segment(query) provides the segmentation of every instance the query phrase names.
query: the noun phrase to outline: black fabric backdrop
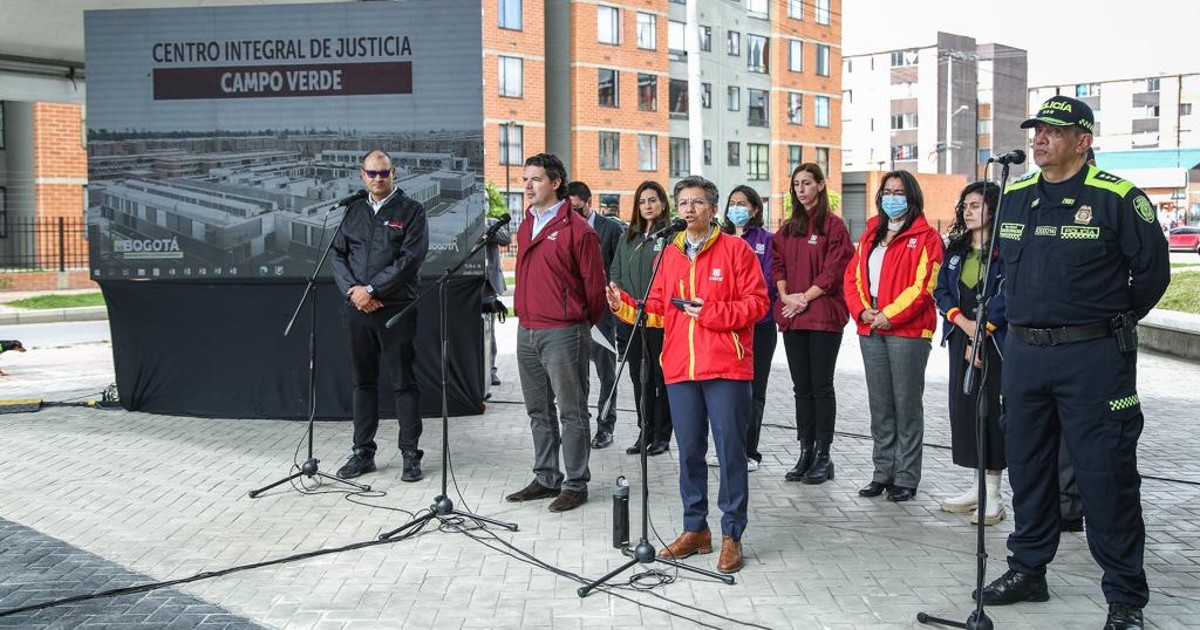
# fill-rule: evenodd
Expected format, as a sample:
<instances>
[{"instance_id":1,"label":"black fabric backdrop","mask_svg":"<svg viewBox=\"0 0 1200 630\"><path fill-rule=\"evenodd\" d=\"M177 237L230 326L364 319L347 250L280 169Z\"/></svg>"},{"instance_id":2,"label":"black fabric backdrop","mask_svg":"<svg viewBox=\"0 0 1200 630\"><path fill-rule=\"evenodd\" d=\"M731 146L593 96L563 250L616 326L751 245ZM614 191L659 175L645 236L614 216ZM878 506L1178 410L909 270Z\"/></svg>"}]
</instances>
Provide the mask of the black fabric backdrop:
<instances>
[{"instance_id":1,"label":"black fabric backdrop","mask_svg":"<svg viewBox=\"0 0 1200 630\"><path fill-rule=\"evenodd\" d=\"M154 281L99 281L108 307L117 385L125 409L172 415L251 418L308 418L308 364L311 297L287 338L282 333L302 292L305 283L213 283ZM482 326L479 310L482 276L452 278L447 287L449 356L448 405L450 416L482 414L483 369ZM317 285L317 418L351 418L350 360L339 311L344 300L331 281ZM417 374L422 416L441 416L440 353L438 326L438 295L435 289L420 302L416 350ZM384 417L396 417L389 389L381 387L381 411Z\"/></svg>"}]
</instances>

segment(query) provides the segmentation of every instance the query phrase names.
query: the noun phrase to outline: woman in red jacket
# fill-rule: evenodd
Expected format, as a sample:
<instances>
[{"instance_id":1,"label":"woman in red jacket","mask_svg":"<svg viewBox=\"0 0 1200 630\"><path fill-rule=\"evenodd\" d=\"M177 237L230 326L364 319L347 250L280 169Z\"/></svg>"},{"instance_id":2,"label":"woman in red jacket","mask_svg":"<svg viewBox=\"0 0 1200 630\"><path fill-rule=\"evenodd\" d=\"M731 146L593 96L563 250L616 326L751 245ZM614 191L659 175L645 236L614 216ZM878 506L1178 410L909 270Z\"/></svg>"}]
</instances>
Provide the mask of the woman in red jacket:
<instances>
[{"instance_id":1,"label":"woman in red jacket","mask_svg":"<svg viewBox=\"0 0 1200 630\"><path fill-rule=\"evenodd\" d=\"M800 442L800 455L796 464L785 476L786 480L818 485L834 477L834 466L830 458L830 447L835 429L836 407L834 372L844 329L849 317L843 293L843 277L853 251L848 230L841 218L831 212L824 173L815 163L805 163L796 167L791 176L791 214L774 237L771 276L780 296L773 313L781 331L793 384L797 437Z\"/></svg>"},{"instance_id":2,"label":"woman in red jacket","mask_svg":"<svg viewBox=\"0 0 1200 630\"><path fill-rule=\"evenodd\" d=\"M753 328L768 310L768 296L760 264L752 249L738 237L722 233L713 222L720 196L715 185L701 177L686 177L675 186L674 194L678 215L688 226L662 253L659 272L651 284L645 307L652 326L660 318L665 332L661 360L680 459L680 488L684 509L684 533L658 555L675 559L712 551L711 534L707 524L707 468L705 460L710 424L720 463L720 487L718 501L722 514L723 541L717 569L724 573L736 572L743 566L741 538L747 523L748 479L745 439L752 412ZM609 307L625 322L634 322L635 301L611 283L608 292Z\"/></svg>"},{"instance_id":3,"label":"woman in red jacket","mask_svg":"<svg viewBox=\"0 0 1200 630\"><path fill-rule=\"evenodd\" d=\"M878 214L870 219L845 274L845 291L848 308L857 325L867 384L870 411L874 469L872 481L858 491L861 496L874 497L886 491L888 500L899 502L913 498L920 483L923 441L923 397L925 370L938 317L932 295L943 256L943 240L923 216L923 196L915 176L900 169L886 174L874 198Z\"/></svg>"}]
</instances>

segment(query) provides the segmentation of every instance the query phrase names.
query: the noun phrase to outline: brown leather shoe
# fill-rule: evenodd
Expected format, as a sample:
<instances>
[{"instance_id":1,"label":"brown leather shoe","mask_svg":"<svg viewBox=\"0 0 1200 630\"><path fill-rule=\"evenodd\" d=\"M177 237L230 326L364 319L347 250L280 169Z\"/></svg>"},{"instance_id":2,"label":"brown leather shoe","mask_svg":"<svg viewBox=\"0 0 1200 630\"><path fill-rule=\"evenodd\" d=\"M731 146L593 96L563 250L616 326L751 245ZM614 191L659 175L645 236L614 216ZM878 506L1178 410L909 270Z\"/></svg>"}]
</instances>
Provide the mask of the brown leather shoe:
<instances>
[{"instance_id":1,"label":"brown leather shoe","mask_svg":"<svg viewBox=\"0 0 1200 630\"><path fill-rule=\"evenodd\" d=\"M520 502L536 500L554 497L560 495L560 490L548 488L542 485L535 480L527 486L518 491L506 496L506 501L511 502Z\"/></svg>"},{"instance_id":2,"label":"brown leather shoe","mask_svg":"<svg viewBox=\"0 0 1200 630\"><path fill-rule=\"evenodd\" d=\"M550 504L548 508L550 512L566 512L577 508L587 502L588 498L588 493L586 489L581 491L562 490L558 497Z\"/></svg>"},{"instance_id":3,"label":"brown leather shoe","mask_svg":"<svg viewBox=\"0 0 1200 630\"><path fill-rule=\"evenodd\" d=\"M706 528L699 532L684 531L675 541L659 551L658 557L676 560L686 558L697 553L707 554L712 552L712 539L710 530Z\"/></svg>"},{"instance_id":4,"label":"brown leather shoe","mask_svg":"<svg viewBox=\"0 0 1200 630\"><path fill-rule=\"evenodd\" d=\"M722 538L722 546L717 566L717 570L721 573L726 574L734 573L740 570L743 566L743 555L741 543L727 535Z\"/></svg>"}]
</instances>

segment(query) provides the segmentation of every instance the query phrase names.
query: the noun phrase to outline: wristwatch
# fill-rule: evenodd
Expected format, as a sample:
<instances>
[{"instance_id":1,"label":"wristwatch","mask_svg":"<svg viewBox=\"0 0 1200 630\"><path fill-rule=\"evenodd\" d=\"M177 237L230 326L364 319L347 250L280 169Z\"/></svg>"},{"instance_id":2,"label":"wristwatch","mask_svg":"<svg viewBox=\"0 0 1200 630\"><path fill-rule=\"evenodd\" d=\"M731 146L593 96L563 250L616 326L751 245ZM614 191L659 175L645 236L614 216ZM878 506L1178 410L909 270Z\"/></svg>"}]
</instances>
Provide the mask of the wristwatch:
<instances>
[{"instance_id":1,"label":"wristwatch","mask_svg":"<svg viewBox=\"0 0 1200 630\"><path fill-rule=\"evenodd\" d=\"M373 286L369 284L364 286L364 288L368 294L372 297L375 297L375 290Z\"/></svg>"}]
</instances>

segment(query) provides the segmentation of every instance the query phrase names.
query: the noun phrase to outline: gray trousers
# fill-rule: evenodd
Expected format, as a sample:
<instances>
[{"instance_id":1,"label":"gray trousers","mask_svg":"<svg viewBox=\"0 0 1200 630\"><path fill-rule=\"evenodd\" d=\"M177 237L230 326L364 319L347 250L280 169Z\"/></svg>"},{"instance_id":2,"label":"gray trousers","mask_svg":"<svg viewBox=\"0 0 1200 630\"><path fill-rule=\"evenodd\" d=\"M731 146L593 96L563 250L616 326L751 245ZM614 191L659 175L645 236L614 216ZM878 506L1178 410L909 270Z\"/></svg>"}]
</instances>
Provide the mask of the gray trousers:
<instances>
[{"instance_id":1,"label":"gray trousers","mask_svg":"<svg viewBox=\"0 0 1200 630\"><path fill-rule=\"evenodd\" d=\"M590 326L585 322L565 328L549 329L531 329L520 326L518 333L517 356L520 379L534 444L534 458L533 469L538 483L548 488L585 492L590 476L589 466L591 432L588 406L589 376ZM560 445L564 467L560 468L559 453Z\"/></svg>"},{"instance_id":2,"label":"gray trousers","mask_svg":"<svg viewBox=\"0 0 1200 630\"><path fill-rule=\"evenodd\" d=\"M930 339L874 334L859 337L867 385L873 443L874 481L911 488L918 487L921 477L923 438L923 396L926 366L931 347Z\"/></svg>"}]
</instances>

